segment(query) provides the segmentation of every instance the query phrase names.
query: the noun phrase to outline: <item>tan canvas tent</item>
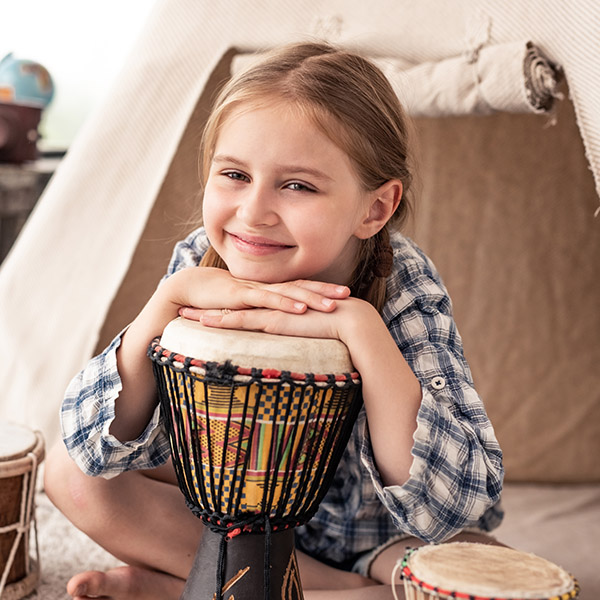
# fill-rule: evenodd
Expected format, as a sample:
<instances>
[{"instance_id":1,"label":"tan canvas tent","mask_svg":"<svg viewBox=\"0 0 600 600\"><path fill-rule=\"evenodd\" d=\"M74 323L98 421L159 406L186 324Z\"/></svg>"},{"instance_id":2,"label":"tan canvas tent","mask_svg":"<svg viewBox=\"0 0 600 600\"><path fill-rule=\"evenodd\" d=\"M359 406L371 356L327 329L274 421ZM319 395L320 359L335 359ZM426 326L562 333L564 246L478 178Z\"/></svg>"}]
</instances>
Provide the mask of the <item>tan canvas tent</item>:
<instances>
[{"instance_id":1,"label":"tan canvas tent","mask_svg":"<svg viewBox=\"0 0 600 600\"><path fill-rule=\"evenodd\" d=\"M58 409L67 383L87 359L133 318L165 270L174 243L192 229L198 214L197 151L201 127L216 87L233 69L242 68L248 54L297 39L320 37L352 48L377 59L393 78L414 119L419 160L416 212L407 232L430 254L448 285L474 377L504 448L508 480L521 482L600 483L600 310L600 221L598 214L600 181L600 6L596 1L531 0L527 2L375 0L371 3L316 0L251 3L239 0L208 2L161 0L105 102L88 121L59 168L0 273L0 330L4 347L1 370L0 415L42 429L50 443L58 438ZM532 42L564 75L550 110L534 105L524 72L528 42ZM534 88L553 85L544 70Z\"/></svg>"}]
</instances>

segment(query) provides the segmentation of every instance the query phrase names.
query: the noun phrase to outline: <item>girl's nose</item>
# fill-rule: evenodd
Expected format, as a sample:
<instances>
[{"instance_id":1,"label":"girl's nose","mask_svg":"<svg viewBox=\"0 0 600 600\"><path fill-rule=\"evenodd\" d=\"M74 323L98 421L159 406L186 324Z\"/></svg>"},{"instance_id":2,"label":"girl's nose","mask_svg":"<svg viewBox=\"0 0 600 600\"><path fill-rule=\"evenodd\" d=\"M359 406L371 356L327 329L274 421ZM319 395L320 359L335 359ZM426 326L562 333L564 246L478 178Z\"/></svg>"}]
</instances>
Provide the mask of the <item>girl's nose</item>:
<instances>
[{"instance_id":1,"label":"girl's nose","mask_svg":"<svg viewBox=\"0 0 600 600\"><path fill-rule=\"evenodd\" d=\"M247 191L240 200L237 213L239 219L249 226L256 227L262 227L275 225L279 219L275 209L275 202L274 193L263 186L254 183Z\"/></svg>"}]
</instances>

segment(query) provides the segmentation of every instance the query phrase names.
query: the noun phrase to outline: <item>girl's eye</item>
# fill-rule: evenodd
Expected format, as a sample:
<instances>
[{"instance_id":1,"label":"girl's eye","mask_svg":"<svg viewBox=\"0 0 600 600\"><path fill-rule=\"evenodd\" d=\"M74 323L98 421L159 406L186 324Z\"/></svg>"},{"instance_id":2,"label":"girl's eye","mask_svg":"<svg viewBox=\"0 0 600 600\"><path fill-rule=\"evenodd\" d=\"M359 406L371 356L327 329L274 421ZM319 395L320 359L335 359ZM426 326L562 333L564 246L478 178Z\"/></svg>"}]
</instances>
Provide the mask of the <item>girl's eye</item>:
<instances>
[{"instance_id":1,"label":"girl's eye","mask_svg":"<svg viewBox=\"0 0 600 600\"><path fill-rule=\"evenodd\" d=\"M224 176L231 179L235 181L249 181L248 177L242 173L237 171L228 171L223 173Z\"/></svg>"},{"instance_id":2,"label":"girl's eye","mask_svg":"<svg viewBox=\"0 0 600 600\"><path fill-rule=\"evenodd\" d=\"M306 192L313 192L317 191L315 189L304 184L299 182L291 182L286 185L287 188L293 191Z\"/></svg>"}]
</instances>

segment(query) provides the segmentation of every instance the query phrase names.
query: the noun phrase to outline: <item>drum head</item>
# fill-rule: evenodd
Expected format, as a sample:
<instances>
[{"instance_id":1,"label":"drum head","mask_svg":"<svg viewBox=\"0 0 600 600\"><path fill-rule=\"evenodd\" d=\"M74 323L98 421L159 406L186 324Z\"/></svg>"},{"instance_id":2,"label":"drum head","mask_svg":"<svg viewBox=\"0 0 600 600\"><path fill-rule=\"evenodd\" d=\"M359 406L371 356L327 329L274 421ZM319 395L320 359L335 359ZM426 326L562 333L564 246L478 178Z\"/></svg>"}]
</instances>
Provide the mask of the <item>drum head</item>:
<instances>
[{"instance_id":1,"label":"drum head","mask_svg":"<svg viewBox=\"0 0 600 600\"><path fill-rule=\"evenodd\" d=\"M535 555L500 546L475 543L458 542L420 547L405 558L405 576L415 584L436 591L436 596L447 597L456 597L451 594L463 594L467 597L515 599L523 600L530 599L569 598L575 587L575 581L566 571L549 561Z\"/></svg>"},{"instance_id":2,"label":"drum head","mask_svg":"<svg viewBox=\"0 0 600 600\"><path fill-rule=\"evenodd\" d=\"M35 448L37 440L34 432L22 425L10 422L0 422L0 462L12 460L20 458L26 455Z\"/></svg>"},{"instance_id":3,"label":"drum head","mask_svg":"<svg viewBox=\"0 0 600 600\"><path fill-rule=\"evenodd\" d=\"M163 332L160 343L163 348L186 357L219 363L228 361L237 366L249 368L285 370L301 373L339 374L354 371L347 347L340 340L307 338L269 334L260 332L222 329L206 327L195 321L178 318L169 323Z\"/></svg>"}]
</instances>

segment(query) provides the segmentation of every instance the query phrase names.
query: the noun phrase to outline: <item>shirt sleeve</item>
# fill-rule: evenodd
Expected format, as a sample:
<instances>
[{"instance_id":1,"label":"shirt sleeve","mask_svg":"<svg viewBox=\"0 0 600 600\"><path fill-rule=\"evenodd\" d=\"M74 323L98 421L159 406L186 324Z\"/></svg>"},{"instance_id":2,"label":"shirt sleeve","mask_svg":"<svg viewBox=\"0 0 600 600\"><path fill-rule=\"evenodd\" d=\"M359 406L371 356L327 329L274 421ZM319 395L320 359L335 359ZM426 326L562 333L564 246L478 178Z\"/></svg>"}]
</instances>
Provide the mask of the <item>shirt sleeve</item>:
<instances>
[{"instance_id":1,"label":"shirt sleeve","mask_svg":"<svg viewBox=\"0 0 600 600\"><path fill-rule=\"evenodd\" d=\"M387 308L388 327L404 357L421 383L422 397L412 451L413 460L409 478L403 485L383 486L374 461L366 419L359 423L361 462L369 473L377 493L400 530L430 542L443 541L466 527L476 526L488 530L498 525L503 515L499 503L503 477L502 454L483 404L474 388L470 371L463 354L462 343L453 318L450 300L437 274L409 262L402 272L402 291Z\"/></svg>"},{"instance_id":2,"label":"shirt sleeve","mask_svg":"<svg viewBox=\"0 0 600 600\"><path fill-rule=\"evenodd\" d=\"M82 371L76 375L67 388L61 409L61 425L63 440L71 457L86 474L94 476L101 475L107 479L127 470L153 468L165 462L169 455L169 443L160 419L160 411L158 405L147 427L136 440L122 442L109 433L110 426L115 416L115 402L122 388L121 380L117 366L117 352L124 330L110 344L101 354L91 359ZM208 245L203 229L198 229L176 245L164 279L184 268L197 266Z\"/></svg>"}]
</instances>

